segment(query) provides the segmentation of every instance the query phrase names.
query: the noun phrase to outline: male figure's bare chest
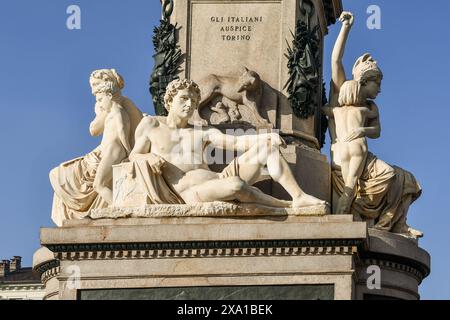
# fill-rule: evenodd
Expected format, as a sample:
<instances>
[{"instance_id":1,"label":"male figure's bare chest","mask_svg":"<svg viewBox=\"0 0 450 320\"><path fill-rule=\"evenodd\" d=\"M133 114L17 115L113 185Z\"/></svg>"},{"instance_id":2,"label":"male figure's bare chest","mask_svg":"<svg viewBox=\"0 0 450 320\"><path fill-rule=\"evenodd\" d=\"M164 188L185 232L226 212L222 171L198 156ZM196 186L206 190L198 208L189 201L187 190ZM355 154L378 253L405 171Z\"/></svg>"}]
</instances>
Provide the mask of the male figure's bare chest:
<instances>
[{"instance_id":1,"label":"male figure's bare chest","mask_svg":"<svg viewBox=\"0 0 450 320\"><path fill-rule=\"evenodd\" d=\"M171 158L177 157L195 152L196 146L201 148L201 135L195 133L193 129L178 129L170 128L164 125L152 130L150 138L152 146L152 152Z\"/></svg>"}]
</instances>

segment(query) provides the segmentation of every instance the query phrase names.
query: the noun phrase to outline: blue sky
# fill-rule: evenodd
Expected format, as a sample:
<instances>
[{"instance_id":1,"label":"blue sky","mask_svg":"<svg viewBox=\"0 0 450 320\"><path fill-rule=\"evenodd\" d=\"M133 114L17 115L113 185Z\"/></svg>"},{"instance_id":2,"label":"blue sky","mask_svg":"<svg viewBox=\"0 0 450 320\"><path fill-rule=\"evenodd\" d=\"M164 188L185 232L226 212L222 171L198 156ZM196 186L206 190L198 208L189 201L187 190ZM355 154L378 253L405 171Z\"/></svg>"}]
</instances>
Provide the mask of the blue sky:
<instances>
[{"instance_id":1,"label":"blue sky","mask_svg":"<svg viewBox=\"0 0 450 320\"><path fill-rule=\"evenodd\" d=\"M87 153L99 144L99 139L89 136L88 127L93 117L94 100L90 93L88 78L92 70L100 68L116 68L126 79L124 94L132 98L144 112L154 113L147 87L152 67L152 29L158 22L160 14L159 0L71 0L3 1L0 16L0 98L1 117L0 136L3 142L0 163L3 179L0 185L0 259L21 255L26 265L30 265L33 252L39 248L39 226L53 226L50 217L52 198L52 192L47 173L59 163ZM450 62L450 43L447 17L450 7L449 0L433 0L424 5L420 0L343 0L345 9L355 14L356 21L350 37L344 62L349 76L354 60L365 52L370 52L379 63L385 75L381 95L377 100L381 113L382 135L380 139L370 141L370 149L383 160L400 166L414 173L424 189L423 196L410 208L409 223L426 233L420 244L432 255L432 275L422 283L421 296L427 299L450 298L450 260L447 247L450 221L447 204L450 176L445 166L450 153L447 147L450 136L446 125L450 116ZM70 31L66 27L66 8L72 4L80 5L82 15L82 29ZM381 7L382 30L370 30L366 27L367 9L372 3ZM339 31L339 25L333 25L326 39L325 56L325 78L329 83L329 63L332 47ZM328 153L328 144L322 152Z\"/></svg>"}]
</instances>

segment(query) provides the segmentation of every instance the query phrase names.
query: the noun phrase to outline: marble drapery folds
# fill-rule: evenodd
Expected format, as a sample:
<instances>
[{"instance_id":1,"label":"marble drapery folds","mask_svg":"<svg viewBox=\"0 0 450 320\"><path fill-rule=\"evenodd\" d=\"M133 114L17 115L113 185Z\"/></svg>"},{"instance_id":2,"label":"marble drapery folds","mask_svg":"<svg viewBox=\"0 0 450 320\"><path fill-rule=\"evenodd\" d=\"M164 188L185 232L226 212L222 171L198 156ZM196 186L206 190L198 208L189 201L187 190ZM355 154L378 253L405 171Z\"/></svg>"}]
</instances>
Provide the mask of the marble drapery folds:
<instances>
[{"instance_id":1,"label":"marble drapery folds","mask_svg":"<svg viewBox=\"0 0 450 320\"><path fill-rule=\"evenodd\" d=\"M366 219L375 219L378 228L390 231L398 221L406 220L407 206L405 211L402 204L406 201L413 202L421 195L422 190L419 184L413 175L409 172L401 168L395 166L391 166L374 155L369 152L363 172L358 182L357 193L354 201L352 205L352 212ZM340 170L332 170L332 182L334 190L340 197L343 193L345 184Z\"/></svg>"},{"instance_id":2,"label":"marble drapery folds","mask_svg":"<svg viewBox=\"0 0 450 320\"><path fill-rule=\"evenodd\" d=\"M148 162L144 160L134 161L132 164L132 170L131 174L135 176L138 181L139 185L142 186L147 197L148 204L184 204L184 202L180 196L174 191L170 187L167 183L162 175L156 174L152 171Z\"/></svg>"},{"instance_id":3,"label":"marble drapery folds","mask_svg":"<svg viewBox=\"0 0 450 320\"><path fill-rule=\"evenodd\" d=\"M108 205L98 194L93 187L97 169L102 157L100 150L97 149L84 156L65 162L50 172L50 181L54 191L54 196L52 214L52 219L56 225L62 226L64 220L81 219L87 217L92 209L106 208Z\"/></svg>"}]
</instances>

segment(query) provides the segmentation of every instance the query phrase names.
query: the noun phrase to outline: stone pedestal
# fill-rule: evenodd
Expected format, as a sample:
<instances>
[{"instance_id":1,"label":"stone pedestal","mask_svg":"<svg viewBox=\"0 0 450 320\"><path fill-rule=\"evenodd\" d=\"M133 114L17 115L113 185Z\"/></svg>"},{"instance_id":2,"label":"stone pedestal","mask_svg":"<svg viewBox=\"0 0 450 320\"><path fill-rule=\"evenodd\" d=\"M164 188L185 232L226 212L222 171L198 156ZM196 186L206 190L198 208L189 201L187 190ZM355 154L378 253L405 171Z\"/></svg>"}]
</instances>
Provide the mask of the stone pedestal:
<instances>
[{"instance_id":1,"label":"stone pedestal","mask_svg":"<svg viewBox=\"0 0 450 320\"><path fill-rule=\"evenodd\" d=\"M429 273L429 256L412 241L395 235L368 231L365 223L352 221L352 216L327 215L319 217L302 217L296 216L247 218L162 218L72 221L61 228L45 228L41 230L41 244L53 253L45 259L35 259L35 268L46 280L49 292L47 297L51 298L58 282L58 299L291 299L358 299L381 298L418 299L418 283ZM370 290L364 285L367 274L367 266L373 263L381 267L381 290Z\"/></svg>"},{"instance_id":2,"label":"stone pedestal","mask_svg":"<svg viewBox=\"0 0 450 320\"><path fill-rule=\"evenodd\" d=\"M430 256L426 251L418 247L418 241L406 238L392 233L384 232L373 229L369 229L369 245L368 250L360 253L356 266L356 272L357 276L356 285L356 299L360 300L381 299L385 298L396 299L413 300L420 299L419 290L419 286L424 278L430 273ZM379 267L381 271L380 278L380 288L370 290L367 285L368 278L373 274L374 270L368 267L373 266Z\"/></svg>"},{"instance_id":3,"label":"stone pedestal","mask_svg":"<svg viewBox=\"0 0 450 320\"><path fill-rule=\"evenodd\" d=\"M314 149L304 146L289 145L286 149L281 149L282 154L289 164L295 176L298 183L305 192L331 204L331 169L326 156ZM288 193L278 184L274 182L271 194L275 197L283 199L290 200Z\"/></svg>"}]
</instances>

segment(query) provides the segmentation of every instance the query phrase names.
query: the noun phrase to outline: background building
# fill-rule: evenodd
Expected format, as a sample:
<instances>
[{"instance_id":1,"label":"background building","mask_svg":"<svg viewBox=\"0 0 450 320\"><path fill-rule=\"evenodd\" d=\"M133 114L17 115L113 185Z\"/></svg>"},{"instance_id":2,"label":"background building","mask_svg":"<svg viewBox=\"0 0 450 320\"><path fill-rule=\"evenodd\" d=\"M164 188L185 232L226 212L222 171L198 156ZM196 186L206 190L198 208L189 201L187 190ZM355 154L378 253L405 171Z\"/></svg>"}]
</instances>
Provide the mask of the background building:
<instances>
[{"instance_id":1,"label":"background building","mask_svg":"<svg viewBox=\"0 0 450 320\"><path fill-rule=\"evenodd\" d=\"M0 300L42 300L45 294L44 287L41 282L40 276L34 272L31 267L22 268L21 263L22 258L19 256L15 256L10 260L2 260L0 263Z\"/></svg>"}]
</instances>

